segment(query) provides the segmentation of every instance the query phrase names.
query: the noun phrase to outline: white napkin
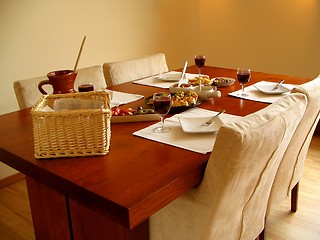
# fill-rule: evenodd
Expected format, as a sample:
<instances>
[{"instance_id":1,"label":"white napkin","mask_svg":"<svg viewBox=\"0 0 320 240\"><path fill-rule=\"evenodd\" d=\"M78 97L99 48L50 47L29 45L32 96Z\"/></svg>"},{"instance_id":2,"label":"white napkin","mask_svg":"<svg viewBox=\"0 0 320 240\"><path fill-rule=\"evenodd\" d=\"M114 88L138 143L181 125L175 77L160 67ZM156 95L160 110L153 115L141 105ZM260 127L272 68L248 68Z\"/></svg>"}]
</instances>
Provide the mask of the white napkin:
<instances>
[{"instance_id":1,"label":"white napkin","mask_svg":"<svg viewBox=\"0 0 320 240\"><path fill-rule=\"evenodd\" d=\"M98 109L102 108L104 104L103 101L99 100L92 100L73 98L62 98L54 101L53 108L54 111L70 110L87 109ZM44 110L46 111L49 109L47 108Z\"/></svg>"},{"instance_id":2,"label":"white napkin","mask_svg":"<svg viewBox=\"0 0 320 240\"><path fill-rule=\"evenodd\" d=\"M205 154L212 151L215 141L217 133L191 133L193 134L183 132L178 119L180 117L201 117L214 116L217 112L207 110L199 108L192 108L182 113L174 115L174 116L165 120L165 126L170 127L171 131L164 133L156 133L152 130L161 123L157 123L150 126L141 130L134 132L133 135L146 138L147 139L163 143L181 148L203 154ZM224 123L233 121L240 116L236 116L227 114L220 115L220 117Z\"/></svg>"},{"instance_id":3,"label":"white napkin","mask_svg":"<svg viewBox=\"0 0 320 240\"><path fill-rule=\"evenodd\" d=\"M175 81L166 81L159 79L159 75L155 75L157 76L153 76L134 81L133 83L143 85L151 86L161 88L169 89L171 85L172 85L179 82L179 80ZM186 73L185 76L185 80L184 78L183 83L187 83L189 81L186 79L191 79L197 76L198 76L198 74L194 74ZM180 73L176 71L171 71L167 73L169 74L176 73Z\"/></svg>"},{"instance_id":4,"label":"white napkin","mask_svg":"<svg viewBox=\"0 0 320 240\"><path fill-rule=\"evenodd\" d=\"M110 107L112 108L121 105L136 101L144 97L143 95L127 93L115 91L109 90L107 88L106 92L109 93L112 98L110 101Z\"/></svg>"},{"instance_id":5,"label":"white napkin","mask_svg":"<svg viewBox=\"0 0 320 240\"><path fill-rule=\"evenodd\" d=\"M261 102L267 103L271 103L275 102L284 96L288 94L290 94L290 92L277 95L273 95L267 94L261 92L256 88L252 85L245 87L244 91L247 95L248 96L244 96L240 95L241 91L241 90L236 91L228 94L231 96L232 96L244 99ZM288 84L282 84L284 85L288 88L291 89L295 86L294 85Z\"/></svg>"}]
</instances>

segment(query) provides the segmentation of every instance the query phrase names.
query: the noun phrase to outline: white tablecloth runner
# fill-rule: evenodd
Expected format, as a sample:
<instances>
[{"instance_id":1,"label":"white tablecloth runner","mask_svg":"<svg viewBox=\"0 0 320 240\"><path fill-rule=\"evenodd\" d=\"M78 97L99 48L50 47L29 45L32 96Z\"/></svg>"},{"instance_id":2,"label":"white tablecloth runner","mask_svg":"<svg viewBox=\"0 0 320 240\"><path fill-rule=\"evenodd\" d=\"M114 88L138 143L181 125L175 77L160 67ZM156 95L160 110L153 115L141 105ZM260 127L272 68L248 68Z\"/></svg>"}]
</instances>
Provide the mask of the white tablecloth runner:
<instances>
[{"instance_id":1,"label":"white tablecloth runner","mask_svg":"<svg viewBox=\"0 0 320 240\"><path fill-rule=\"evenodd\" d=\"M203 154L205 154L212 151L215 141L217 133L187 133L183 132L179 122L178 117L187 117L201 117L212 116L216 114L217 112L207 110L199 108L193 108L181 113L173 116L165 120L165 126L170 127L171 131L164 133L156 133L152 130L161 123L154 124L146 128L140 130L133 133L133 135L174 146L188 150ZM236 116L227 114L220 115L220 117L224 123L232 121L240 117Z\"/></svg>"},{"instance_id":2,"label":"white tablecloth runner","mask_svg":"<svg viewBox=\"0 0 320 240\"><path fill-rule=\"evenodd\" d=\"M169 89L172 84L179 82L177 81L166 81L158 79L159 77L159 75L154 75L156 76L153 76L134 81L133 83L138 84L150 86L161 88ZM198 76L198 74L194 74L186 73L185 78L186 76L186 78L184 82L186 83L188 82L187 79L191 79L197 76ZM175 71L171 71L168 73L180 73L176 71Z\"/></svg>"}]
</instances>

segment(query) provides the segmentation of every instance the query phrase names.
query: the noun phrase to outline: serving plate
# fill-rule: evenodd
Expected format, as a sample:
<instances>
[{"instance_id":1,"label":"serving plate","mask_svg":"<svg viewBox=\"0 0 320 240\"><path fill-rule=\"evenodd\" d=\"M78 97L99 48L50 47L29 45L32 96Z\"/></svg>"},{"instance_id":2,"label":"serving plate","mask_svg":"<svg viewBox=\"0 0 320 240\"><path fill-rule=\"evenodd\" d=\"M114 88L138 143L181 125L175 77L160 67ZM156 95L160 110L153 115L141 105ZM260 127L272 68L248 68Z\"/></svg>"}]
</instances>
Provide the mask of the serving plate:
<instances>
[{"instance_id":1,"label":"serving plate","mask_svg":"<svg viewBox=\"0 0 320 240\"><path fill-rule=\"evenodd\" d=\"M170 82L175 82L180 80L182 73L162 73L164 74L160 74L158 78L160 80Z\"/></svg>"},{"instance_id":2,"label":"serving plate","mask_svg":"<svg viewBox=\"0 0 320 240\"><path fill-rule=\"evenodd\" d=\"M277 95L282 94L288 92L292 91L291 90L290 88L283 84L280 84L278 88L274 90L274 87L279 83L275 82L260 81L260 82L254 84L254 87L260 91L260 92L271 95Z\"/></svg>"},{"instance_id":3,"label":"serving plate","mask_svg":"<svg viewBox=\"0 0 320 240\"><path fill-rule=\"evenodd\" d=\"M201 102L198 98L197 103L189 106L183 106L171 107L170 112L171 113L179 113L195 107L201 104ZM146 105L151 106L153 107L153 103L152 100L153 96L150 96L145 98L144 102Z\"/></svg>"},{"instance_id":4,"label":"serving plate","mask_svg":"<svg viewBox=\"0 0 320 240\"><path fill-rule=\"evenodd\" d=\"M207 116L209 117L180 117L178 118L183 131L187 133L213 133L218 131L223 124L223 123L220 117L217 117L211 125L207 126L203 126L203 122L204 123L212 118L213 117Z\"/></svg>"},{"instance_id":5,"label":"serving plate","mask_svg":"<svg viewBox=\"0 0 320 240\"><path fill-rule=\"evenodd\" d=\"M235 83L236 80L234 78L226 77L215 77L217 78L212 78L212 85L219 87L225 87L230 86Z\"/></svg>"}]
</instances>

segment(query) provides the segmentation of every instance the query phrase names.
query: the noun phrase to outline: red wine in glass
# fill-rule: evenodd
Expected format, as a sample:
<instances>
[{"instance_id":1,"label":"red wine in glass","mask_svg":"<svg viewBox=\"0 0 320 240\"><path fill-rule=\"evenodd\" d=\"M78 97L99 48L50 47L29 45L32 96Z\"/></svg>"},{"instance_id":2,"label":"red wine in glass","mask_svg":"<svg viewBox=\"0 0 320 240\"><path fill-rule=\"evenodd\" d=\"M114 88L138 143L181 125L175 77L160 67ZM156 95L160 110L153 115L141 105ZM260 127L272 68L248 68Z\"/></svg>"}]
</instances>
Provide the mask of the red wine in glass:
<instances>
[{"instance_id":1,"label":"red wine in glass","mask_svg":"<svg viewBox=\"0 0 320 240\"><path fill-rule=\"evenodd\" d=\"M242 84L244 84L248 83L250 76L250 74L248 73L244 73L246 74L238 74L237 77L238 81Z\"/></svg>"},{"instance_id":2,"label":"red wine in glass","mask_svg":"<svg viewBox=\"0 0 320 240\"><path fill-rule=\"evenodd\" d=\"M195 59L195 63L198 68L199 72L199 75L201 75L201 69L205 64L206 57L203 55L196 55L194 59Z\"/></svg>"},{"instance_id":3,"label":"red wine in glass","mask_svg":"<svg viewBox=\"0 0 320 240\"><path fill-rule=\"evenodd\" d=\"M83 83L85 84L80 84L78 87L78 91L81 92L86 92L93 91L94 89L94 88L93 84L89 83Z\"/></svg>"},{"instance_id":4,"label":"red wine in glass","mask_svg":"<svg viewBox=\"0 0 320 240\"><path fill-rule=\"evenodd\" d=\"M249 95L245 93L244 92L245 83L246 84L249 82L251 74L251 70L249 69L242 69L238 68L237 71L237 79L239 82L242 88L241 93L240 95L245 96Z\"/></svg>"},{"instance_id":5,"label":"red wine in glass","mask_svg":"<svg viewBox=\"0 0 320 240\"><path fill-rule=\"evenodd\" d=\"M169 112L171 104L171 100L172 99L168 98L166 99L158 100L160 99L154 100L154 109L157 113L161 115L165 115Z\"/></svg>"},{"instance_id":6,"label":"red wine in glass","mask_svg":"<svg viewBox=\"0 0 320 240\"><path fill-rule=\"evenodd\" d=\"M164 116L167 115L170 110L172 104L171 99L171 94L166 92L162 92L158 93L154 93L153 98L153 104L155 112L156 112L160 115L161 121L161 126L154 129L154 132L161 133L167 132L170 131L170 128L166 127L164 127Z\"/></svg>"}]
</instances>

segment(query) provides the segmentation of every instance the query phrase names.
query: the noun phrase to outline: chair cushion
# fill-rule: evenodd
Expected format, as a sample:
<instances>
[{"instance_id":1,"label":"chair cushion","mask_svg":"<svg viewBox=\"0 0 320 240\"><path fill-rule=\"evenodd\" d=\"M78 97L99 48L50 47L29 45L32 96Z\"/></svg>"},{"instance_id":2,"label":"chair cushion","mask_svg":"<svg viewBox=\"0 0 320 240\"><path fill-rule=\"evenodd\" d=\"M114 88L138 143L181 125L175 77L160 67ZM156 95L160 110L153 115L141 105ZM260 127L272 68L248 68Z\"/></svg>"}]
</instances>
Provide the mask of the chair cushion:
<instances>
[{"instance_id":1,"label":"chair cushion","mask_svg":"<svg viewBox=\"0 0 320 240\"><path fill-rule=\"evenodd\" d=\"M94 87L96 90L106 88L107 86L106 81L104 77L102 66L98 65L95 65L95 66L78 69L78 72L77 77L75 83L75 89L77 90L78 83L81 82L87 82L89 81L93 83Z\"/></svg>"},{"instance_id":2,"label":"chair cushion","mask_svg":"<svg viewBox=\"0 0 320 240\"><path fill-rule=\"evenodd\" d=\"M157 54L151 55L139 58L114 62L110 63L103 63L103 69L106 81L108 86L115 85L147 77L162 73L168 71L168 69L164 53L159 53Z\"/></svg>"},{"instance_id":3,"label":"chair cushion","mask_svg":"<svg viewBox=\"0 0 320 240\"><path fill-rule=\"evenodd\" d=\"M47 79L47 78L43 76L44 77L39 77L28 79L15 81L13 84L14 89L19 107L21 109L23 109L31 107L35 105L42 95L38 89L38 85L40 81ZM47 91L50 91L50 88L46 85L42 87Z\"/></svg>"}]
</instances>

